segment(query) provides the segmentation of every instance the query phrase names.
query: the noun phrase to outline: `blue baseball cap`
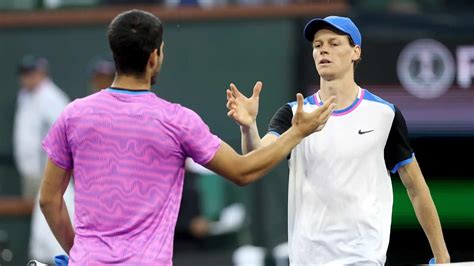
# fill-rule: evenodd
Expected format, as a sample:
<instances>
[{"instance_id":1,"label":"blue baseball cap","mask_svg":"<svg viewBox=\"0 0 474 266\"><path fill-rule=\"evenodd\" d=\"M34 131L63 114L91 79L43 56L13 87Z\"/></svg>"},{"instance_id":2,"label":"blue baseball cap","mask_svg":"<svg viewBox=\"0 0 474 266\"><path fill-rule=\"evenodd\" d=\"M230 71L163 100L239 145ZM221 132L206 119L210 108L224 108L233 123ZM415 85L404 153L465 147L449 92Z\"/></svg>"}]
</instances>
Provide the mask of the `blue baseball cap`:
<instances>
[{"instance_id":1,"label":"blue baseball cap","mask_svg":"<svg viewBox=\"0 0 474 266\"><path fill-rule=\"evenodd\" d=\"M341 31L351 37L355 45L361 46L362 40L361 33L357 27L350 18L337 16L328 16L323 19L321 18L317 18L313 19L307 23L304 29L304 36L308 41L313 42L314 36L315 33L325 26L330 26L335 28L340 31Z\"/></svg>"}]
</instances>

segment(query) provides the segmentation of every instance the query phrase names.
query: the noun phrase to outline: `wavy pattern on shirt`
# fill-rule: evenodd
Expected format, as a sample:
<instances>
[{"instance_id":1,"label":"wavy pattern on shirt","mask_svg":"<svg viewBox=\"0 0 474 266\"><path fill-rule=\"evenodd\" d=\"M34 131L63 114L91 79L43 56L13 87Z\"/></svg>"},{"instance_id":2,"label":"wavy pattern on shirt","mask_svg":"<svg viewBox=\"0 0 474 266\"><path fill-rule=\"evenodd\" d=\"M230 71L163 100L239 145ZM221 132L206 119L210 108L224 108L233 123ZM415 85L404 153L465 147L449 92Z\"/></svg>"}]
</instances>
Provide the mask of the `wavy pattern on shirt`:
<instances>
[{"instance_id":1,"label":"wavy pattern on shirt","mask_svg":"<svg viewBox=\"0 0 474 266\"><path fill-rule=\"evenodd\" d=\"M75 188L75 229L76 235L74 245L71 251L71 265L82 265L90 263L113 263L161 265L171 265L174 230L180 204L183 181L185 159L190 156L197 162L205 164L213 157L220 144L220 139L210 133L209 129L196 113L179 105L166 102L152 93L133 95L107 91L102 91L88 97L74 101L66 109L45 138L43 145L49 156L58 166L73 169Z\"/></svg>"}]
</instances>

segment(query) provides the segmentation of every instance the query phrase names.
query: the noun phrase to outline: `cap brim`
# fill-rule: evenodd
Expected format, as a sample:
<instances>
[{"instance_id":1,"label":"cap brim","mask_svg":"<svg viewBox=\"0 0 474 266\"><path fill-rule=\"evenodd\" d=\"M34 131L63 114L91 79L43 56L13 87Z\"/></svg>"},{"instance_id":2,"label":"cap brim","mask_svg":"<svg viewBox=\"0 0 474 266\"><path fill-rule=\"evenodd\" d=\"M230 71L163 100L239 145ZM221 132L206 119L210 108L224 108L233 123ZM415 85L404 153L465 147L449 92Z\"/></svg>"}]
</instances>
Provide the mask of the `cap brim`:
<instances>
[{"instance_id":1,"label":"cap brim","mask_svg":"<svg viewBox=\"0 0 474 266\"><path fill-rule=\"evenodd\" d=\"M316 18L307 23L304 30L304 36L309 42L313 42L315 33L321 29L328 26L340 31L345 34L349 34L343 30L343 29L320 18Z\"/></svg>"}]
</instances>

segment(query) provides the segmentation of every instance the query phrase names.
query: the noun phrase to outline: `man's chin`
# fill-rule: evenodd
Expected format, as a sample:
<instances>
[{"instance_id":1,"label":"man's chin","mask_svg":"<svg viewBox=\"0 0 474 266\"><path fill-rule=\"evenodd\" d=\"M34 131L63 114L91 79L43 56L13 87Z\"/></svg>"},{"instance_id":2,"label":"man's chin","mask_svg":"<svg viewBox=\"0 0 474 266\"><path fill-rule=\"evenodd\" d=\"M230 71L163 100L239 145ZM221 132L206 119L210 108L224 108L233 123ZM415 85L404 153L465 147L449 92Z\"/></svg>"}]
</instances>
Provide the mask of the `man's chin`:
<instances>
[{"instance_id":1,"label":"man's chin","mask_svg":"<svg viewBox=\"0 0 474 266\"><path fill-rule=\"evenodd\" d=\"M324 80L329 81L336 79L336 77L335 73L329 73L328 71L324 71L321 73L319 73L320 77Z\"/></svg>"}]
</instances>

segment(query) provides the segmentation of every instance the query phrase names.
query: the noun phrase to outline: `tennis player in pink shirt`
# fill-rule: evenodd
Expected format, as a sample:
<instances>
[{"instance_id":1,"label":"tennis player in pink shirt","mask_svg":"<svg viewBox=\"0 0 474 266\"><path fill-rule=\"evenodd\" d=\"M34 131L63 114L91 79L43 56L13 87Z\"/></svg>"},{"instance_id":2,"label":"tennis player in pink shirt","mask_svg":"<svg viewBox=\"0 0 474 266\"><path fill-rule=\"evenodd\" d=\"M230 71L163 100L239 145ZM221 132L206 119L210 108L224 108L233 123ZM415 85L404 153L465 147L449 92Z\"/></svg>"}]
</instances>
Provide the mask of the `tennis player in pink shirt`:
<instances>
[{"instance_id":1,"label":"tennis player in pink shirt","mask_svg":"<svg viewBox=\"0 0 474 266\"><path fill-rule=\"evenodd\" d=\"M116 68L116 77L111 87L84 98L76 100L67 106L43 141L43 148L49 154L40 193L40 206L55 236L70 258L69 265L91 265L114 264L139 265L172 265L174 231L181 199L185 161L188 156L195 161L238 185L245 185L256 180L265 174L289 153L305 136L322 129L334 108L333 99L312 113L303 112L303 95L297 94L298 111L294 117L292 127L271 145L242 156L210 131L208 127L196 113L178 104L171 103L150 92L150 88L159 72L163 59L162 23L155 15L139 10L132 10L120 14L110 23L107 33ZM73 228L62 196L72 175L74 183L76 209ZM261 88L261 83L257 83L255 90L257 98Z\"/></svg>"}]
</instances>

